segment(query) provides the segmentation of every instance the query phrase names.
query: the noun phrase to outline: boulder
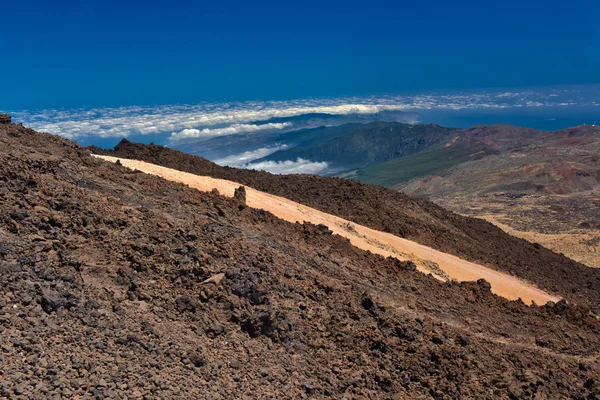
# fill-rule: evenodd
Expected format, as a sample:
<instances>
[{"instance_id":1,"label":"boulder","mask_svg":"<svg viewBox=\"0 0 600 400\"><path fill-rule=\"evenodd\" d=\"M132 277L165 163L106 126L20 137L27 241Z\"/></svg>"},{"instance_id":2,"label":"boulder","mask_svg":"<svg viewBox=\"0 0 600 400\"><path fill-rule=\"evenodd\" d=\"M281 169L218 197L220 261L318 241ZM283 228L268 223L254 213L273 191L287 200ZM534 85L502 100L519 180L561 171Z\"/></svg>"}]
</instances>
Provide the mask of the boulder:
<instances>
[{"instance_id":1,"label":"boulder","mask_svg":"<svg viewBox=\"0 0 600 400\"><path fill-rule=\"evenodd\" d=\"M7 124L11 123L11 116L8 114L0 114L0 124Z\"/></svg>"},{"instance_id":2,"label":"boulder","mask_svg":"<svg viewBox=\"0 0 600 400\"><path fill-rule=\"evenodd\" d=\"M488 281L482 278L478 280L477 279L477 283L480 288L485 291L491 291L492 286L491 285Z\"/></svg>"},{"instance_id":3,"label":"boulder","mask_svg":"<svg viewBox=\"0 0 600 400\"><path fill-rule=\"evenodd\" d=\"M246 190L244 186L240 186L240 187L234 190L234 198L235 198L246 205Z\"/></svg>"}]
</instances>

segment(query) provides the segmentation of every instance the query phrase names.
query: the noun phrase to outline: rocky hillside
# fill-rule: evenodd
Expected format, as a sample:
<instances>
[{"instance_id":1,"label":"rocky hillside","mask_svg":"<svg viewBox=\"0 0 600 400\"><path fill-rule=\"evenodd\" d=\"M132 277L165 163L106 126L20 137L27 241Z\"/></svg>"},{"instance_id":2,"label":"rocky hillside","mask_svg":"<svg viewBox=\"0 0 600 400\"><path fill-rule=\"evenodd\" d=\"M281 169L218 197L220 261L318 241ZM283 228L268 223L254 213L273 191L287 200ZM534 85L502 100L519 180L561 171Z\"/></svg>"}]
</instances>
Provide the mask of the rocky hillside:
<instances>
[{"instance_id":1,"label":"rocky hillside","mask_svg":"<svg viewBox=\"0 0 600 400\"><path fill-rule=\"evenodd\" d=\"M592 190L600 186L600 127L582 126L555 132L549 132L501 125L499 126L480 126L459 132L452 147L458 147L465 142L478 142L495 151L474 159L455 164L454 168L444 171L435 171L433 175L419 177L411 182L397 180L397 188L407 191L436 196L449 195L478 195L511 191L526 194L564 195ZM378 166L373 166L371 170L377 170Z\"/></svg>"},{"instance_id":2,"label":"rocky hillside","mask_svg":"<svg viewBox=\"0 0 600 400\"><path fill-rule=\"evenodd\" d=\"M445 154L424 153L371 167L357 178L378 181L386 179L387 185L404 192L426 197L446 208L465 214L481 217L507 226L511 232L550 247L590 266L600 267L600 127L581 126L555 132L547 132L501 125L497 126L481 126L462 131L455 144L439 151ZM475 141L495 153L477 153L475 157L468 157L473 151L464 153L468 156L461 159L460 149L464 142ZM451 154L457 154L445 168L426 169L443 163L430 161L433 156L438 161ZM404 172L416 170L420 173L411 175Z\"/></svg>"},{"instance_id":3,"label":"rocky hillside","mask_svg":"<svg viewBox=\"0 0 600 400\"><path fill-rule=\"evenodd\" d=\"M493 296L486 283L445 284L415 271L413 265L358 250L323 226L289 224L265 212L247 207L242 201L200 191L92 158L87 150L69 141L6 123L0 126L0 328L0 395L7 398L391 398L595 398L600 396L599 376L600 322L588 309L562 302L534 308ZM437 207L415 201L415 206Z\"/></svg>"},{"instance_id":4,"label":"rocky hillside","mask_svg":"<svg viewBox=\"0 0 600 400\"><path fill-rule=\"evenodd\" d=\"M304 175L279 176L263 172L219 166L202 158L155 145L141 145L124 140L112 150L92 148L94 152L145 161L192 173L235 181L265 192L272 193L367 226L413 240L439 250L495 268L523 278L551 292L582 304L598 304L600 300L600 271L586 267L570 259L524 240L515 238L488 222L478 219L464 217L446 210L428 201L406 195L378 186L362 184L351 180Z\"/></svg>"}]
</instances>

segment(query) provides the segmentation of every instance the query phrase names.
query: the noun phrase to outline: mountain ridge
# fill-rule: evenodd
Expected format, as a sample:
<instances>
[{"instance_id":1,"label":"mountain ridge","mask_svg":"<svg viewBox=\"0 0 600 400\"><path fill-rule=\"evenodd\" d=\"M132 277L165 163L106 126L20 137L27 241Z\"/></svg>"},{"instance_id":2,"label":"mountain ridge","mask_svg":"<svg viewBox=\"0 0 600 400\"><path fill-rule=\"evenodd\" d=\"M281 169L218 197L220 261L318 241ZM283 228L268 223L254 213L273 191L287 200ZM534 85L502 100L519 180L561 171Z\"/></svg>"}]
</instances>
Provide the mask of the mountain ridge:
<instances>
[{"instance_id":1,"label":"mountain ridge","mask_svg":"<svg viewBox=\"0 0 600 400\"><path fill-rule=\"evenodd\" d=\"M95 153L145 161L190 173L235 181L262 191L284 197L372 228L410 239L445 252L501 270L535 283L542 288L570 299L590 304L600 299L600 270L594 270L541 247L511 236L487 221L460 216L423 199L408 196L392 190L338 178L330 178L307 175L278 176L259 171L219 166L205 159L156 145L137 144L124 140L116 146L114 150L90 149ZM573 281L564 281L566 275L573 275Z\"/></svg>"}]
</instances>

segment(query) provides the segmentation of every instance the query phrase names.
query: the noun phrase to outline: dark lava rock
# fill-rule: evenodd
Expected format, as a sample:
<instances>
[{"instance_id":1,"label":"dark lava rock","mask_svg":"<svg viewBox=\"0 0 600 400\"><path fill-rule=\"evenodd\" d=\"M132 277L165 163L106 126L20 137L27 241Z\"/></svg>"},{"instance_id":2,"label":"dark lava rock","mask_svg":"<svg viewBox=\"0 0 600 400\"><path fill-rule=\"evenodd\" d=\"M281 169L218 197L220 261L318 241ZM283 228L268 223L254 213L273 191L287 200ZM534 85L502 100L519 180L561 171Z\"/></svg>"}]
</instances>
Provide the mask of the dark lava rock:
<instances>
[{"instance_id":1,"label":"dark lava rock","mask_svg":"<svg viewBox=\"0 0 600 400\"><path fill-rule=\"evenodd\" d=\"M556 314L562 314L566 313L569 308L569 305L565 299L562 299L555 303L551 310Z\"/></svg>"},{"instance_id":2,"label":"dark lava rock","mask_svg":"<svg viewBox=\"0 0 600 400\"><path fill-rule=\"evenodd\" d=\"M485 291L490 292L492 287L490 283L486 280L482 278L477 280L477 283L480 288Z\"/></svg>"},{"instance_id":3,"label":"dark lava rock","mask_svg":"<svg viewBox=\"0 0 600 400\"><path fill-rule=\"evenodd\" d=\"M292 323L281 313L270 310L259 309L251 313L246 313L236 318L240 325L241 329L247 333L250 337L255 338L263 335L268 337L277 342L285 340L293 329Z\"/></svg>"},{"instance_id":4,"label":"dark lava rock","mask_svg":"<svg viewBox=\"0 0 600 400\"><path fill-rule=\"evenodd\" d=\"M48 313L59 310L61 308L71 309L73 307L77 306L79 302L78 298L64 289L58 290L50 289L46 288L41 291L40 303L44 311Z\"/></svg>"},{"instance_id":5,"label":"dark lava rock","mask_svg":"<svg viewBox=\"0 0 600 400\"><path fill-rule=\"evenodd\" d=\"M218 323L216 323L206 328L206 332L208 336L216 337L225 333L227 329L226 326Z\"/></svg>"},{"instance_id":6,"label":"dark lava rock","mask_svg":"<svg viewBox=\"0 0 600 400\"><path fill-rule=\"evenodd\" d=\"M196 352L191 353L188 357L195 367L202 367L206 365L206 359L201 352L196 351Z\"/></svg>"},{"instance_id":7,"label":"dark lava rock","mask_svg":"<svg viewBox=\"0 0 600 400\"><path fill-rule=\"evenodd\" d=\"M46 312L50 312L58 310L58 309L67 305L67 300L58 292L51 289L42 289L41 303L42 307Z\"/></svg>"},{"instance_id":8,"label":"dark lava rock","mask_svg":"<svg viewBox=\"0 0 600 400\"><path fill-rule=\"evenodd\" d=\"M434 336L433 336L431 340L434 344L442 344L444 343L444 339L440 336L436 336L438 335Z\"/></svg>"},{"instance_id":9,"label":"dark lava rock","mask_svg":"<svg viewBox=\"0 0 600 400\"><path fill-rule=\"evenodd\" d=\"M240 187L235 189L234 192L234 198L235 198L244 204L246 204L246 190L244 186L240 186Z\"/></svg>"},{"instance_id":10,"label":"dark lava rock","mask_svg":"<svg viewBox=\"0 0 600 400\"><path fill-rule=\"evenodd\" d=\"M192 298L188 296L181 296L183 297L179 297L176 301L176 307L179 312L184 312L188 311L193 313L194 312L195 312L198 306L198 302Z\"/></svg>"}]
</instances>

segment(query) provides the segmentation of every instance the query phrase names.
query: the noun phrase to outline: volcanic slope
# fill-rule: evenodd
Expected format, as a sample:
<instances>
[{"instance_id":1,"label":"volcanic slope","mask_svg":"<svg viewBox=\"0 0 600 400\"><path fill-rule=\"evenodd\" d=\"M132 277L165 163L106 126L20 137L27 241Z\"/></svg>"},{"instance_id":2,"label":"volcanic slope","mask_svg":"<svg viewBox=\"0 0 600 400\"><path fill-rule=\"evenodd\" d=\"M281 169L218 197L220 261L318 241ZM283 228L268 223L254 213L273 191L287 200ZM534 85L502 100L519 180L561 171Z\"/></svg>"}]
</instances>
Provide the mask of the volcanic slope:
<instances>
[{"instance_id":1,"label":"volcanic slope","mask_svg":"<svg viewBox=\"0 0 600 400\"><path fill-rule=\"evenodd\" d=\"M600 321L586 309L563 301L541 307L530 307L492 295L486 282L447 284L415 271L414 264L362 251L322 226L289 223L233 199L201 191L91 157L88 150L66 140L10 124L0 126L0 367L0 395L7 398L324 398L597 398L600 394L599 377Z\"/></svg>"},{"instance_id":2,"label":"volcanic slope","mask_svg":"<svg viewBox=\"0 0 600 400\"><path fill-rule=\"evenodd\" d=\"M484 279L491 284L492 292L512 300L523 299L528 305L532 302L542 304L560 299L536 288L529 284L509 275L458 258L388 233L380 232L319 211L281 197L275 196L249 188L244 188L244 197L247 205L270 212L277 217L290 222L305 222L326 226L334 233L349 239L352 244L360 248L386 257L391 256L404 261L409 260L415 262L421 272L430 273L443 280L474 281ZM141 161L124 159L107 156L95 155L108 161L117 162L131 169L153 174L172 181L183 183L193 188L205 191L216 190L225 196L234 197L239 184L235 182L191 174Z\"/></svg>"},{"instance_id":3,"label":"volcanic slope","mask_svg":"<svg viewBox=\"0 0 600 400\"><path fill-rule=\"evenodd\" d=\"M338 178L329 178L310 175L273 175L265 172L219 166L202 158L156 145L145 145L130 142L124 139L113 150L91 149L94 153L139 160L195 174L234 181L264 192L283 197L376 230L390 233L456 256L514 275L528 281L549 292L578 303L596 306L600 303L600 270L590 268L536 244L511 236L487 221L458 215L428 201L381 187Z\"/></svg>"}]
</instances>

